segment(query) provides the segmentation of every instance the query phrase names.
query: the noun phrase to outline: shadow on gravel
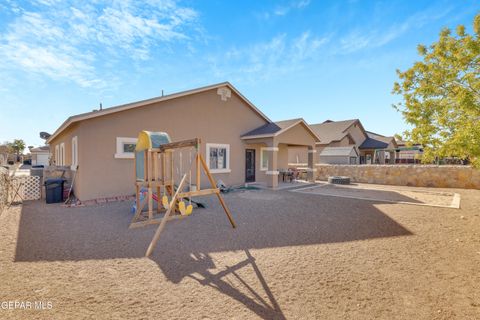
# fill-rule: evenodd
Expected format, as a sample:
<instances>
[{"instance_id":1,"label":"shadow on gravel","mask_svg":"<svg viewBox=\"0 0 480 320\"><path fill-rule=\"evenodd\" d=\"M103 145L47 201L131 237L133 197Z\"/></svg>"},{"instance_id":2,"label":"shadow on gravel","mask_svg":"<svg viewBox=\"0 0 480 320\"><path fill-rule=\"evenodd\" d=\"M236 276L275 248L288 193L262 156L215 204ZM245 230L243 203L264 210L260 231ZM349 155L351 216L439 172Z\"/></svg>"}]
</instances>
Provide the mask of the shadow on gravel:
<instances>
[{"instance_id":1,"label":"shadow on gravel","mask_svg":"<svg viewBox=\"0 0 480 320\"><path fill-rule=\"evenodd\" d=\"M376 208L373 202L327 197L282 191L249 191L242 193L227 194L225 199L231 210L238 227L233 230L218 203L212 198L201 199L207 204L208 209L198 209L188 219L169 221L151 258L171 282L178 283L185 277L193 278L203 285L208 285L242 303L262 318L284 318L278 305L249 250L254 249L309 245L352 241L388 237L408 236L412 233ZM90 207L69 208L37 202L27 202L23 205L18 233L15 261L77 261L91 259L142 258L156 228L152 226L141 229L128 230L128 226L131 219L128 202L109 203ZM211 272L217 268L211 258L210 252L238 251L239 255L246 256L244 261L216 273ZM235 270L251 267L269 299L265 301L253 290L251 285L242 280ZM251 294L246 295L223 279L227 274L236 277Z\"/></svg>"}]
</instances>

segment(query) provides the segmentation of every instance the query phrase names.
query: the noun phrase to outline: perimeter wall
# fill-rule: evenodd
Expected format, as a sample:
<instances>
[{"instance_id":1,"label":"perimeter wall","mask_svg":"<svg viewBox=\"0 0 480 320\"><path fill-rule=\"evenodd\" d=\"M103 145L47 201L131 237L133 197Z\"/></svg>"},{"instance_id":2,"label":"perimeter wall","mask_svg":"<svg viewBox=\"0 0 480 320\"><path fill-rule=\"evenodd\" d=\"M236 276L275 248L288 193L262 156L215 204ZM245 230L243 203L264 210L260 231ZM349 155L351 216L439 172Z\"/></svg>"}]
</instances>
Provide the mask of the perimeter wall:
<instances>
[{"instance_id":1,"label":"perimeter wall","mask_svg":"<svg viewBox=\"0 0 480 320\"><path fill-rule=\"evenodd\" d=\"M330 165L318 164L316 176L318 180L327 180L329 176L347 176L351 178L353 182L406 186L428 187L451 188L480 189L480 170L467 166L456 166L444 165L440 166L434 165Z\"/></svg>"}]
</instances>

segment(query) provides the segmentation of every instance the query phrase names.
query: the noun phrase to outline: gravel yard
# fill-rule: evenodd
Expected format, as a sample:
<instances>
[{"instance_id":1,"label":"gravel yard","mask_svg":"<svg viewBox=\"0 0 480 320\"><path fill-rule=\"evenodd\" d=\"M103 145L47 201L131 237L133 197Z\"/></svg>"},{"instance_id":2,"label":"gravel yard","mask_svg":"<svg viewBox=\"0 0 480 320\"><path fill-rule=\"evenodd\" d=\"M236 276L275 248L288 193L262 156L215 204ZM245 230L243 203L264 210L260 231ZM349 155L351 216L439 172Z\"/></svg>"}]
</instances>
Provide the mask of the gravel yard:
<instances>
[{"instance_id":1,"label":"gravel yard","mask_svg":"<svg viewBox=\"0 0 480 320\"><path fill-rule=\"evenodd\" d=\"M17 319L39 318L50 319L80 318L133 319L374 319L480 319L480 190L450 190L462 195L461 209L409 205L286 191L259 190L229 193L225 197L239 228L233 230L215 198L202 198L208 209L197 209L189 218L169 222L151 258L145 258L144 254L157 226L129 230L130 202L115 202L86 207L66 208L37 201L10 208L0 216L0 318ZM44 310L5 308L8 301L52 303Z\"/></svg>"},{"instance_id":2,"label":"gravel yard","mask_svg":"<svg viewBox=\"0 0 480 320\"><path fill-rule=\"evenodd\" d=\"M369 184L356 183L348 185L331 184L320 182L315 186L311 186L304 188L298 188L293 191L298 192L349 198L386 202L410 204L443 207L459 208L461 195L448 189L436 189L421 187L398 186Z\"/></svg>"}]
</instances>

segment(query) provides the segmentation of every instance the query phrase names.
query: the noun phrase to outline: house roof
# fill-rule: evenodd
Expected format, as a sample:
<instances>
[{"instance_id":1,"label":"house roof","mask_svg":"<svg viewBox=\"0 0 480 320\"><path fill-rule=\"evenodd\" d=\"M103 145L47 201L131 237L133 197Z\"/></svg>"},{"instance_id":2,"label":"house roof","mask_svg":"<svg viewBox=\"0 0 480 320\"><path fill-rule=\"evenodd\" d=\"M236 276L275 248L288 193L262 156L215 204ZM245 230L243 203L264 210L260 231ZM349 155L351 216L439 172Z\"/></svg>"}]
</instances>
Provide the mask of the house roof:
<instances>
[{"instance_id":1,"label":"house roof","mask_svg":"<svg viewBox=\"0 0 480 320\"><path fill-rule=\"evenodd\" d=\"M388 148L389 145L392 141L396 147L396 143L394 137L389 137L368 131L366 131L368 138L358 147L361 149L384 149Z\"/></svg>"},{"instance_id":2,"label":"house roof","mask_svg":"<svg viewBox=\"0 0 480 320\"><path fill-rule=\"evenodd\" d=\"M359 119L350 119L352 120L334 121L328 120L322 123L316 124L311 124L310 126L315 133L319 136L321 144L328 144L334 141L338 141L342 140L345 136L349 134L348 129L353 125L357 123L361 124L360 123Z\"/></svg>"},{"instance_id":3,"label":"house roof","mask_svg":"<svg viewBox=\"0 0 480 320\"><path fill-rule=\"evenodd\" d=\"M271 122L261 126L255 129L250 131L243 135L242 134L242 138L244 137L257 136L261 136L272 135L281 130L282 128L275 123Z\"/></svg>"},{"instance_id":4,"label":"house roof","mask_svg":"<svg viewBox=\"0 0 480 320\"><path fill-rule=\"evenodd\" d=\"M326 147L320 152L319 156L350 156L352 152L352 149L358 156L358 152L356 150L355 146L351 145L353 146L341 147Z\"/></svg>"},{"instance_id":5,"label":"house roof","mask_svg":"<svg viewBox=\"0 0 480 320\"><path fill-rule=\"evenodd\" d=\"M165 101L199 93L218 88L227 87L237 94L241 99L245 101L250 108L268 122L271 123L271 120L264 114L252 103L237 90L233 85L228 82L223 82L217 84L211 85L189 90L144 100L103 109L103 110L89 112L76 115L70 117L48 138L46 142L49 143L64 130L72 124L81 121L102 116L135 108L141 107L155 103Z\"/></svg>"},{"instance_id":6,"label":"house roof","mask_svg":"<svg viewBox=\"0 0 480 320\"><path fill-rule=\"evenodd\" d=\"M303 125L310 134L314 137L316 141L320 141L320 138L318 136L302 118L295 118L297 119L292 119L274 122L275 123L269 123L261 126L253 130L248 132L241 136L242 139L263 138L272 137L277 136L299 124Z\"/></svg>"},{"instance_id":7,"label":"house roof","mask_svg":"<svg viewBox=\"0 0 480 320\"><path fill-rule=\"evenodd\" d=\"M42 146L38 147L30 149L30 152L48 152L50 151L50 147L48 146Z\"/></svg>"}]
</instances>

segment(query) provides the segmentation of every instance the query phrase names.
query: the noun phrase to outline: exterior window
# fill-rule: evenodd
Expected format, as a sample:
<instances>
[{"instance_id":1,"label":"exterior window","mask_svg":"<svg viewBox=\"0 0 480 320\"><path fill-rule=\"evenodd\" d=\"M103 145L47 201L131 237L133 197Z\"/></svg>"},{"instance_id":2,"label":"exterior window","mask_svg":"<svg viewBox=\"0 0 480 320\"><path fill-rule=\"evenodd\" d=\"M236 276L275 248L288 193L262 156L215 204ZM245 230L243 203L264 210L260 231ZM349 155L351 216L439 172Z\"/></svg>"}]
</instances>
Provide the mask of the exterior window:
<instances>
[{"instance_id":1,"label":"exterior window","mask_svg":"<svg viewBox=\"0 0 480 320\"><path fill-rule=\"evenodd\" d=\"M55 165L60 165L60 156L59 145L56 145L55 148Z\"/></svg>"},{"instance_id":2,"label":"exterior window","mask_svg":"<svg viewBox=\"0 0 480 320\"><path fill-rule=\"evenodd\" d=\"M76 136L72 138L72 145L71 143L72 148L72 152L71 169L75 171L78 164L78 140L77 136Z\"/></svg>"},{"instance_id":3,"label":"exterior window","mask_svg":"<svg viewBox=\"0 0 480 320\"><path fill-rule=\"evenodd\" d=\"M229 166L230 154L230 145L226 144L213 144L207 143L206 150L208 158L208 162L209 170L213 173L227 173L231 171Z\"/></svg>"},{"instance_id":4,"label":"exterior window","mask_svg":"<svg viewBox=\"0 0 480 320\"><path fill-rule=\"evenodd\" d=\"M122 159L133 159L137 140L137 138L123 137L117 137L116 140L116 152L114 156L115 158Z\"/></svg>"},{"instance_id":5,"label":"exterior window","mask_svg":"<svg viewBox=\"0 0 480 320\"><path fill-rule=\"evenodd\" d=\"M268 170L269 160L269 156L268 152L269 152L267 148L261 148L260 165L260 170L262 171L266 171Z\"/></svg>"},{"instance_id":6,"label":"exterior window","mask_svg":"<svg viewBox=\"0 0 480 320\"><path fill-rule=\"evenodd\" d=\"M350 164L354 165L355 164L357 163L357 157L350 157Z\"/></svg>"},{"instance_id":7,"label":"exterior window","mask_svg":"<svg viewBox=\"0 0 480 320\"><path fill-rule=\"evenodd\" d=\"M63 143L60 144L60 149L59 164L60 166L64 166L65 164L65 144Z\"/></svg>"}]
</instances>

